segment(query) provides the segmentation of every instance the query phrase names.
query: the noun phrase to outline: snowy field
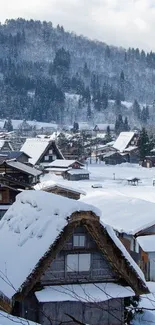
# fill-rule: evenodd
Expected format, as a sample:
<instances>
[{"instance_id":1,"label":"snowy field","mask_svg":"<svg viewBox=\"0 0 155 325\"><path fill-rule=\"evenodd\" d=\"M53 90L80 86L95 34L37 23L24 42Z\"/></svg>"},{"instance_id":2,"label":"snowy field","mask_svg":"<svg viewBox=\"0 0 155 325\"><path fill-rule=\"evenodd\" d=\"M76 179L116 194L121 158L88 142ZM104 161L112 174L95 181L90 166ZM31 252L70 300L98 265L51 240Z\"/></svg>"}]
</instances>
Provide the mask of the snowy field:
<instances>
[{"instance_id":1,"label":"snowy field","mask_svg":"<svg viewBox=\"0 0 155 325\"><path fill-rule=\"evenodd\" d=\"M88 165L88 169L90 172L90 179L88 180L72 181L64 180L61 176L57 176L50 174L47 175L42 178L43 185L50 184L51 181L71 187L85 191L87 195L94 194L99 190L104 192L106 191L112 194L113 193L123 195L130 197L137 198L152 202L155 202L155 188L152 184L155 177L155 168L148 169L142 167L138 165L132 165L128 163L114 166L109 166L102 164L94 164ZM127 179L132 177L136 177L140 179L138 186L128 185ZM100 185L103 187L99 189L97 188L93 188L92 185Z\"/></svg>"}]
</instances>

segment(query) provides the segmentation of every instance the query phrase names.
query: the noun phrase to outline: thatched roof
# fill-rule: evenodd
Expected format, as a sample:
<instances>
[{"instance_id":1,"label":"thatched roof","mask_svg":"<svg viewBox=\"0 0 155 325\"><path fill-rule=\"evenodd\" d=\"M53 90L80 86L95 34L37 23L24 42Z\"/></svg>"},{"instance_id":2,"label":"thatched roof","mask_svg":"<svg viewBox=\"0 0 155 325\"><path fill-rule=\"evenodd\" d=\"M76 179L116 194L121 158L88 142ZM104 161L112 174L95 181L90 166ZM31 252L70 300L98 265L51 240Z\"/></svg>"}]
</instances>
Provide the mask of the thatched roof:
<instances>
[{"instance_id":1,"label":"thatched roof","mask_svg":"<svg viewBox=\"0 0 155 325\"><path fill-rule=\"evenodd\" d=\"M81 226L85 227L95 242L98 248L105 257L120 280L130 286L137 295L149 292L142 272L116 236L113 230L108 226L102 224L99 219L100 211L92 206L85 204L81 202L40 191L25 191L17 196L16 201L11 207L0 222L0 246L4 248L0 252L0 269L5 280L6 278L5 273L7 269L7 279L6 283L0 276L0 288L4 295L10 299L23 299L36 285L47 268L64 246L67 240L71 237L74 232L76 227ZM11 286L7 285L10 280ZM21 266L19 269L19 261Z\"/></svg>"}]
</instances>

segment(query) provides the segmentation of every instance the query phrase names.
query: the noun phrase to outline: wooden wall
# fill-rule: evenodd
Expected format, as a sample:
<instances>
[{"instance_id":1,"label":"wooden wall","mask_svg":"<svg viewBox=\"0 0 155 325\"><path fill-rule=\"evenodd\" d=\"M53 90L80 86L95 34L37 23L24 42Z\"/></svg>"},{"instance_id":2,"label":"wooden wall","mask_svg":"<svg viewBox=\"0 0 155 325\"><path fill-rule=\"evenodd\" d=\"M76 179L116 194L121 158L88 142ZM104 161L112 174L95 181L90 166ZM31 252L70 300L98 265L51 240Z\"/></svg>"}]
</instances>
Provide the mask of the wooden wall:
<instances>
[{"instance_id":1,"label":"wooden wall","mask_svg":"<svg viewBox=\"0 0 155 325\"><path fill-rule=\"evenodd\" d=\"M51 264L45 272L41 279L41 284L46 285L64 283L68 283L72 282L76 283L79 281L83 282L106 281L116 281L117 277L105 257L101 254L96 245L89 234L86 232L85 228L79 227L75 230L75 234L85 234L86 238L86 244L84 248L73 248L73 236L67 241L62 251L58 254L56 258ZM90 271L80 272L79 273L75 272L67 272L67 254L74 253L83 253L91 253L91 264Z\"/></svg>"},{"instance_id":2,"label":"wooden wall","mask_svg":"<svg viewBox=\"0 0 155 325\"><path fill-rule=\"evenodd\" d=\"M72 325L78 323L73 322L69 317L65 315L66 313L74 317L85 324L96 325L117 325L124 324L124 299L112 299L104 302L92 303L72 302L71 301L67 302L59 302L45 303L41 304L39 322L43 325L57 325L61 324L61 322L65 325Z\"/></svg>"}]
</instances>

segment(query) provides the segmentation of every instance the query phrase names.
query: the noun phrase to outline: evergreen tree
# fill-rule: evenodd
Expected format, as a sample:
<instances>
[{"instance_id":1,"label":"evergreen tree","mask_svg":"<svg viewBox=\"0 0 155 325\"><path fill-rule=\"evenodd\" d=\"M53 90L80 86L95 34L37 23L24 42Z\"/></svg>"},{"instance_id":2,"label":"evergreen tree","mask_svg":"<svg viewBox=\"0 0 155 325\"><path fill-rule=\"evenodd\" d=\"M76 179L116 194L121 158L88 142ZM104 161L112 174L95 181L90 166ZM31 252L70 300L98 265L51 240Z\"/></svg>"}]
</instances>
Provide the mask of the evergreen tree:
<instances>
[{"instance_id":1,"label":"evergreen tree","mask_svg":"<svg viewBox=\"0 0 155 325\"><path fill-rule=\"evenodd\" d=\"M102 90L101 99L101 105L104 111L108 106L108 89L106 83L105 85L105 82Z\"/></svg>"},{"instance_id":2,"label":"evergreen tree","mask_svg":"<svg viewBox=\"0 0 155 325\"><path fill-rule=\"evenodd\" d=\"M128 119L129 118L125 117L124 124L124 131L130 131L130 127L128 123Z\"/></svg>"},{"instance_id":3,"label":"evergreen tree","mask_svg":"<svg viewBox=\"0 0 155 325\"><path fill-rule=\"evenodd\" d=\"M140 106L137 100L134 100L133 107L133 111L135 116L139 119L141 118L141 111Z\"/></svg>"},{"instance_id":4,"label":"evergreen tree","mask_svg":"<svg viewBox=\"0 0 155 325\"><path fill-rule=\"evenodd\" d=\"M152 138L150 142L150 140L148 134L145 128L143 127L140 133L138 144L139 151L140 157L140 159L144 159L145 157L145 156L149 155L151 150L153 149L154 145L153 140L152 142Z\"/></svg>"},{"instance_id":5,"label":"evergreen tree","mask_svg":"<svg viewBox=\"0 0 155 325\"><path fill-rule=\"evenodd\" d=\"M9 132L13 131L13 127L11 119L8 119L5 123L5 129Z\"/></svg>"},{"instance_id":6,"label":"evergreen tree","mask_svg":"<svg viewBox=\"0 0 155 325\"><path fill-rule=\"evenodd\" d=\"M116 113L120 112L121 106L121 95L119 91L118 91L116 95L115 105L116 109Z\"/></svg>"},{"instance_id":7,"label":"evergreen tree","mask_svg":"<svg viewBox=\"0 0 155 325\"><path fill-rule=\"evenodd\" d=\"M90 120L92 115L91 108L90 100L87 104L87 116L88 120Z\"/></svg>"},{"instance_id":8,"label":"evergreen tree","mask_svg":"<svg viewBox=\"0 0 155 325\"><path fill-rule=\"evenodd\" d=\"M120 115L119 113L118 118L116 118L115 127L115 132L117 135L121 132L124 131L124 124L123 119L121 113Z\"/></svg>"},{"instance_id":9,"label":"evergreen tree","mask_svg":"<svg viewBox=\"0 0 155 325\"><path fill-rule=\"evenodd\" d=\"M111 130L110 131L110 127L108 124L105 137L105 140L107 143L112 141Z\"/></svg>"},{"instance_id":10,"label":"evergreen tree","mask_svg":"<svg viewBox=\"0 0 155 325\"><path fill-rule=\"evenodd\" d=\"M89 70L86 62L85 62L83 70L83 74L85 78L88 78L90 75L90 70Z\"/></svg>"},{"instance_id":11,"label":"evergreen tree","mask_svg":"<svg viewBox=\"0 0 155 325\"><path fill-rule=\"evenodd\" d=\"M120 92L121 100L124 101L125 99L125 78L123 70L122 69L120 76Z\"/></svg>"},{"instance_id":12,"label":"evergreen tree","mask_svg":"<svg viewBox=\"0 0 155 325\"><path fill-rule=\"evenodd\" d=\"M141 119L142 123L145 123L143 124L147 123L147 122L149 118L149 109L147 105L145 108L144 106L141 112Z\"/></svg>"},{"instance_id":13,"label":"evergreen tree","mask_svg":"<svg viewBox=\"0 0 155 325\"><path fill-rule=\"evenodd\" d=\"M74 122L73 128L73 132L76 133L79 131L79 124L76 122Z\"/></svg>"}]
</instances>

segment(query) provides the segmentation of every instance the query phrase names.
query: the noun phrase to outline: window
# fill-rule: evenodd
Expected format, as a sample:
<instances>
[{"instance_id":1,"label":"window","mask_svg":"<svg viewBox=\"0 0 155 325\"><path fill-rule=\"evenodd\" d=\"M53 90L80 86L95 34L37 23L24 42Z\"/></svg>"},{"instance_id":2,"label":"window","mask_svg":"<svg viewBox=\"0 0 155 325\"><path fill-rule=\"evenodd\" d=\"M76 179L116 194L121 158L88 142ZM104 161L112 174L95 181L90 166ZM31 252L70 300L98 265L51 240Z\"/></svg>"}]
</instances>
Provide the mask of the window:
<instances>
[{"instance_id":1,"label":"window","mask_svg":"<svg viewBox=\"0 0 155 325\"><path fill-rule=\"evenodd\" d=\"M89 271L90 269L90 259L91 255L89 254L68 254L67 257L67 272L76 272Z\"/></svg>"},{"instance_id":2,"label":"window","mask_svg":"<svg viewBox=\"0 0 155 325\"><path fill-rule=\"evenodd\" d=\"M74 235L73 238L73 246L76 247L84 247L85 245L85 236L83 235Z\"/></svg>"},{"instance_id":3,"label":"window","mask_svg":"<svg viewBox=\"0 0 155 325\"><path fill-rule=\"evenodd\" d=\"M49 151L49 154L53 154L53 150L51 148Z\"/></svg>"},{"instance_id":4,"label":"window","mask_svg":"<svg viewBox=\"0 0 155 325\"><path fill-rule=\"evenodd\" d=\"M49 156L45 156L44 159L46 161L50 160L49 159Z\"/></svg>"},{"instance_id":5,"label":"window","mask_svg":"<svg viewBox=\"0 0 155 325\"><path fill-rule=\"evenodd\" d=\"M53 156L53 161L57 159L56 155L54 153Z\"/></svg>"}]
</instances>

